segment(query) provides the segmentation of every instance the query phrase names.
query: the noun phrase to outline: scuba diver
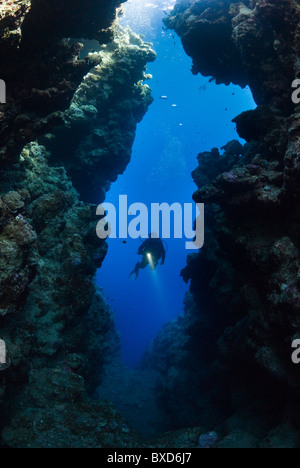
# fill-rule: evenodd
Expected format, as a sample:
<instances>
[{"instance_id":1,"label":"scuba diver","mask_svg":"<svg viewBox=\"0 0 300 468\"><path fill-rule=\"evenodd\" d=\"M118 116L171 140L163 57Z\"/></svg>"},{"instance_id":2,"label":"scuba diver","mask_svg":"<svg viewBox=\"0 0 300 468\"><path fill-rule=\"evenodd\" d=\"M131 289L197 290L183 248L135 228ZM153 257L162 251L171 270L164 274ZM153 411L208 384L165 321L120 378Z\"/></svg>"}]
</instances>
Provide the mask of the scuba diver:
<instances>
[{"instance_id":1,"label":"scuba diver","mask_svg":"<svg viewBox=\"0 0 300 468\"><path fill-rule=\"evenodd\" d=\"M146 241L145 240L138 250L138 255L143 255L142 261L137 263L134 270L131 273L129 277L130 279L135 273L137 280L139 273L140 269L144 269L149 265L154 272L161 258L161 265L163 265L165 261L166 254L166 250L163 242L155 233L151 233Z\"/></svg>"}]
</instances>

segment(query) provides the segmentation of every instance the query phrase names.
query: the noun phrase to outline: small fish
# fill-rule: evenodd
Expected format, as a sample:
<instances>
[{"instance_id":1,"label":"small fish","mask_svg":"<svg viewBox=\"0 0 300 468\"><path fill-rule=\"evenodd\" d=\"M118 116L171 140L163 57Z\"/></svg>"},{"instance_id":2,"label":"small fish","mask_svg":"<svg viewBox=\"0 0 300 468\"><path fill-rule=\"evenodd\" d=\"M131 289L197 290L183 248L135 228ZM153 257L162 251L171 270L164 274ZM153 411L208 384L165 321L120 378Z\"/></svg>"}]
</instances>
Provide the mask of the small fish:
<instances>
[{"instance_id":1,"label":"small fish","mask_svg":"<svg viewBox=\"0 0 300 468\"><path fill-rule=\"evenodd\" d=\"M168 100L168 97L166 96L161 96L160 99L163 100Z\"/></svg>"},{"instance_id":2,"label":"small fish","mask_svg":"<svg viewBox=\"0 0 300 468\"><path fill-rule=\"evenodd\" d=\"M123 244L127 244L127 241L123 240L125 241L122 241Z\"/></svg>"}]
</instances>

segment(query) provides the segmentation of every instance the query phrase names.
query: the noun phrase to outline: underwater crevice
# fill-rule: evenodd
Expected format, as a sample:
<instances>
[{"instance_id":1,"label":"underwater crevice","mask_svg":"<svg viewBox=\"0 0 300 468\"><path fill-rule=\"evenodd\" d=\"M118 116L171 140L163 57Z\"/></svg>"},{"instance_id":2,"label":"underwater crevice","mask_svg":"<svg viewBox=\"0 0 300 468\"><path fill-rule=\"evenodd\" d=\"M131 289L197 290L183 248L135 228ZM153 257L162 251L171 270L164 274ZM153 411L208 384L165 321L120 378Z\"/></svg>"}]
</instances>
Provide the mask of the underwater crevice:
<instances>
[{"instance_id":1,"label":"underwater crevice","mask_svg":"<svg viewBox=\"0 0 300 468\"><path fill-rule=\"evenodd\" d=\"M291 342L300 334L299 311L300 305L299 272L300 267L299 222L300 131L299 108L291 102L291 83L299 74L299 3L294 0L178 0L165 24L181 37L186 51L194 60L193 72L212 77L217 83L249 85L258 106L256 110L244 113L235 119L239 135L247 144L231 141L222 154L216 149L198 154L198 167L192 174L198 188L193 197L195 202L206 203L206 243L201 252L189 256L181 277L191 285L185 301L185 314L164 327L145 355L139 372L151 380L148 387L159 415L154 424L163 420L172 432L144 441L110 402L91 398L107 370L113 387L129 382L143 390L143 382L136 382L136 374L123 376L119 360L120 343L111 312L100 290L95 288L95 273L106 257L108 245L95 237L96 203L103 201L111 183L124 171L129 161L137 123L142 119L152 100L149 88L143 84L146 64L156 57L151 47L128 29L117 32L113 24L120 1L78 0L54 0L46 5L40 0L10 1L0 6L0 39L1 77L8 83L7 105L1 106L0 121L0 254L0 337L7 345L7 358L0 368L1 448L18 448L184 447L255 448L300 448L299 373L291 358ZM65 37L100 40L99 51L81 59L82 45ZM148 434L156 427L143 427ZM143 408L137 408L136 420Z\"/></svg>"}]
</instances>

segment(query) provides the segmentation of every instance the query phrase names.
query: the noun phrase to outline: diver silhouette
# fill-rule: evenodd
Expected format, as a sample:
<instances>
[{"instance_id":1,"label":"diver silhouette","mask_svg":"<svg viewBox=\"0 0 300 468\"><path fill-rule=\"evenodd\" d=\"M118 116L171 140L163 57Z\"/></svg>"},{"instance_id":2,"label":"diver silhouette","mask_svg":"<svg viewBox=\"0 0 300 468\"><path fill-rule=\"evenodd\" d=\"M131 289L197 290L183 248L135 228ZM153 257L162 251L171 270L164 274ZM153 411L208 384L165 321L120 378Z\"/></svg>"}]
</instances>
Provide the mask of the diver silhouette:
<instances>
[{"instance_id":1,"label":"diver silhouette","mask_svg":"<svg viewBox=\"0 0 300 468\"><path fill-rule=\"evenodd\" d=\"M137 275L135 279L137 279L139 275L140 269L145 269L149 265L154 272L161 258L161 265L165 263L166 252L163 241L154 233L151 233L146 241L145 240L138 250L138 255L143 255L142 261L137 263L134 270L131 273L129 277L130 279L133 275Z\"/></svg>"}]
</instances>

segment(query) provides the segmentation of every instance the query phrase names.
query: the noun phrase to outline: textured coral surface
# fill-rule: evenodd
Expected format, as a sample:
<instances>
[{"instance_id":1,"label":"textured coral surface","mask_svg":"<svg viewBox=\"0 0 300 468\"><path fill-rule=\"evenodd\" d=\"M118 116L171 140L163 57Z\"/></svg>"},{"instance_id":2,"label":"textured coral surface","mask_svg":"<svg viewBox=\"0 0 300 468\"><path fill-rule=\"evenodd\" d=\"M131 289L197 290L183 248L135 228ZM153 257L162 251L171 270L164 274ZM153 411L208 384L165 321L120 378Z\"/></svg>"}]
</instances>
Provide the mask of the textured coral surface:
<instances>
[{"instance_id":1,"label":"textured coral surface","mask_svg":"<svg viewBox=\"0 0 300 468\"><path fill-rule=\"evenodd\" d=\"M0 133L0 162L16 159L24 145L53 128L57 124L62 121L61 111L66 109L76 89L83 77L91 68L92 64L89 58L79 59L81 45L74 39L99 39L102 43L111 39L112 35L111 26L116 16L116 9L120 4L120 0L62 0L53 0L49 2L38 0L4 1L0 2L0 31L1 37L0 46L1 78L7 83L7 105L4 113L0 113L1 128Z\"/></svg>"},{"instance_id":2,"label":"textured coral surface","mask_svg":"<svg viewBox=\"0 0 300 468\"><path fill-rule=\"evenodd\" d=\"M0 334L7 347L7 365L1 367L0 378L1 446L23 448L62 447L97 447L138 446L139 437L107 402L95 402L89 398L101 380L102 368L109 358L119 353L119 338L115 330L112 315L100 292L95 289L94 276L106 256L107 244L96 237L96 205L87 203L88 198L100 203L92 190L93 185L104 195L110 184L126 167L130 160L136 125L142 118L152 100L150 88L142 83L147 62L155 59L155 52L130 30L118 32L113 24L119 1L57 1L45 2L36 0L31 2L0 2L0 37L1 77L7 84L7 105L1 108L0 125L1 144L0 157ZM80 54L84 46L76 38L96 40L97 51L81 59ZM38 136L43 137L39 142L35 141Z\"/></svg>"}]
</instances>

